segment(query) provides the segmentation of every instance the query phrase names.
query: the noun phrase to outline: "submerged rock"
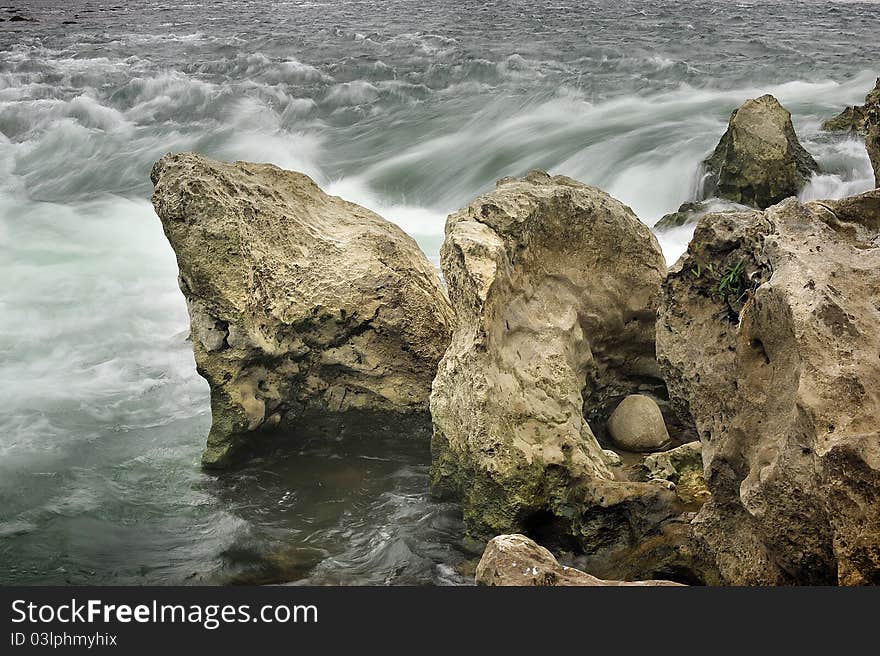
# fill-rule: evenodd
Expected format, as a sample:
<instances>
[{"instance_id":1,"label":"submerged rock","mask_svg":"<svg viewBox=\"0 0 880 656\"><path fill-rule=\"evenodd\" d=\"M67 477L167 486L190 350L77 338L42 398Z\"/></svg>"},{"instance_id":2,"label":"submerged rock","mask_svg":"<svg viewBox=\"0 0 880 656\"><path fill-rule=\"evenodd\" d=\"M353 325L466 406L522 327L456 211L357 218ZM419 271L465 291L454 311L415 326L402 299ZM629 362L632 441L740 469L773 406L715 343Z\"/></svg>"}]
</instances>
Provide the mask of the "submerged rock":
<instances>
[{"instance_id":1,"label":"submerged rock","mask_svg":"<svg viewBox=\"0 0 880 656\"><path fill-rule=\"evenodd\" d=\"M194 354L199 372L211 387L212 425L203 459L205 466L226 466L239 446L254 441L255 432L276 427L315 430L350 426L367 431L385 429L404 432L428 427L428 398L437 363L449 341L452 312L437 275L414 241L396 226L364 208L323 193L309 177L266 164L225 163L189 153L164 156L152 169L153 203L178 262L180 287L188 303Z\"/></svg>"},{"instance_id":2,"label":"submerged rock","mask_svg":"<svg viewBox=\"0 0 880 656\"><path fill-rule=\"evenodd\" d=\"M601 579L579 570L561 565L549 551L524 535L513 534L497 536L489 542L477 567L475 578L477 585L492 586L571 586L594 587L617 586L677 586L682 584L664 580L636 581L632 582L608 580Z\"/></svg>"},{"instance_id":3,"label":"submerged rock","mask_svg":"<svg viewBox=\"0 0 880 656\"><path fill-rule=\"evenodd\" d=\"M608 460L584 417L585 412L605 416L621 397L642 389L664 395L653 352L656 296L666 269L655 237L630 209L603 192L570 179L535 171L523 179L502 179L494 190L448 218L441 260L457 320L451 345L439 365L430 401L435 434L432 443L432 489L438 494L461 498L468 532L477 538L540 526L559 535L574 536L585 549L626 543L651 530L659 518L669 516L673 494L657 485L613 481Z\"/></svg>"},{"instance_id":4,"label":"submerged rock","mask_svg":"<svg viewBox=\"0 0 880 656\"><path fill-rule=\"evenodd\" d=\"M704 161L707 173L703 197L716 196L742 204L763 209L777 203L790 196L796 196L814 172L818 171L818 165L797 139L789 112L770 94L747 101L732 113L728 127L711 157Z\"/></svg>"},{"instance_id":5,"label":"submerged rock","mask_svg":"<svg viewBox=\"0 0 880 656\"><path fill-rule=\"evenodd\" d=\"M831 119L826 120L822 125L822 129L828 131L849 131L856 132L864 136L867 132L866 122L868 117L869 110L874 107L880 107L880 78L877 78L875 86L867 95L864 104L859 106L848 106L837 116Z\"/></svg>"},{"instance_id":6,"label":"submerged rock","mask_svg":"<svg viewBox=\"0 0 880 656\"><path fill-rule=\"evenodd\" d=\"M735 584L880 584L880 344L880 190L851 198L800 204L793 198L765 211L717 215L699 224L688 251L671 271L664 285L657 329L658 355L674 405L693 418L701 438L706 479L713 496L693 522L694 532L713 555L724 582ZM705 276L710 262L721 277Z\"/></svg>"},{"instance_id":7,"label":"submerged rock","mask_svg":"<svg viewBox=\"0 0 880 656\"><path fill-rule=\"evenodd\" d=\"M748 207L722 199L710 199L705 201L687 202L681 205L676 212L665 215L654 224L653 229L657 231L666 231L685 226L694 225L706 214L730 211L742 211Z\"/></svg>"},{"instance_id":8,"label":"submerged rock","mask_svg":"<svg viewBox=\"0 0 880 656\"><path fill-rule=\"evenodd\" d=\"M645 395L635 394L626 397L617 407L611 415L608 421L608 434L616 446L624 450L637 452L661 450L669 444L670 438L660 408L654 400Z\"/></svg>"}]
</instances>

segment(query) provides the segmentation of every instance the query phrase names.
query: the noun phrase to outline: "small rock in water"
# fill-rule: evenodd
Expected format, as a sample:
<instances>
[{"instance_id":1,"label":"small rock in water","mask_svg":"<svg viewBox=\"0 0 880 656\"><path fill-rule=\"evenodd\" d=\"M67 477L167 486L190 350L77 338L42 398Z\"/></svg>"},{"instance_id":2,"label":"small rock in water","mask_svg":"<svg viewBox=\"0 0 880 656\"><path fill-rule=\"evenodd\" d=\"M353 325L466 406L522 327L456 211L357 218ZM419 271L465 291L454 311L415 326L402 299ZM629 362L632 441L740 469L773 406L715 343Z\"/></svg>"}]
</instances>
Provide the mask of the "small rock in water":
<instances>
[{"instance_id":1,"label":"small rock in water","mask_svg":"<svg viewBox=\"0 0 880 656\"><path fill-rule=\"evenodd\" d=\"M654 451L662 449L668 444L670 439L660 408L654 400L647 396L639 394L635 394L626 397L618 406L608 420L608 431L612 440L618 447L630 451Z\"/></svg>"},{"instance_id":2,"label":"small rock in water","mask_svg":"<svg viewBox=\"0 0 880 656\"><path fill-rule=\"evenodd\" d=\"M689 467L697 467L702 469L701 443L697 440L663 452L655 453L645 457L644 465L648 473L648 478L672 480L676 482L682 470Z\"/></svg>"}]
</instances>

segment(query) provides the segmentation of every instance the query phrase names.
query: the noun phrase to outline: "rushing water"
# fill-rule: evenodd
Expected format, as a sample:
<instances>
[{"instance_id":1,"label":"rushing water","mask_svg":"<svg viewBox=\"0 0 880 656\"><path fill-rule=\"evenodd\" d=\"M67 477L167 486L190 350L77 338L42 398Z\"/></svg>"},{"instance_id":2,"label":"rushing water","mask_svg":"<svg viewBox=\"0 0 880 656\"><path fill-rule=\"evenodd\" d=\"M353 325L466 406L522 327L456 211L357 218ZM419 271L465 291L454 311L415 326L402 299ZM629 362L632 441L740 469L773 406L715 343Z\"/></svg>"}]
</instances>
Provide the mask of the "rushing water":
<instances>
[{"instance_id":1,"label":"rushing water","mask_svg":"<svg viewBox=\"0 0 880 656\"><path fill-rule=\"evenodd\" d=\"M631 206L648 225L692 196L699 162L717 143L731 110L747 98L770 91L791 110L801 140L825 170L803 192L804 197L840 197L871 187L869 162L859 138L820 133L819 121L862 99L880 71L880 5L868 2L683 2L519 0L488 3L441 0L337 2L80 2L60 0L6 0L0 18L20 13L36 20L0 24L0 583L186 583L293 580L315 583L461 583L461 524L454 507L432 503L426 496L428 445L368 440L299 445L218 479L200 472L198 458L210 422L207 386L195 373L174 258L149 203L151 164L166 151L195 150L218 158L267 161L306 172L328 190L375 209L410 232L436 262L445 216L504 176L542 167L602 187ZM670 262L684 250L688 228L660 236Z\"/></svg>"}]
</instances>

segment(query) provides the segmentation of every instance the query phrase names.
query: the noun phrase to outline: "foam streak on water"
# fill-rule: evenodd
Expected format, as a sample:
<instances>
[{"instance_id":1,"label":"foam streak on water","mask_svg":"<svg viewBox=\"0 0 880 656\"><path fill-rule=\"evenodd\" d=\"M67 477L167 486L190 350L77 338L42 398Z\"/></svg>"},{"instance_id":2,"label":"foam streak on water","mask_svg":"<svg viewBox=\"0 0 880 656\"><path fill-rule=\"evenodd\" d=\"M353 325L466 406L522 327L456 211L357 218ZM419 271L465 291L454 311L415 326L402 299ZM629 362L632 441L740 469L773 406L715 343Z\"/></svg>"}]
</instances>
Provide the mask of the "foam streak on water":
<instances>
[{"instance_id":1,"label":"foam streak on water","mask_svg":"<svg viewBox=\"0 0 880 656\"><path fill-rule=\"evenodd\" d=\"M732 110L747 98L770 92L791 110L801 140L823 168L801 197L842 197L871 187L870 165L859 137L823 134L821 120L862 99L880 70L877 5L863 2L588 2L514 1L479 4L446 0L336 3L191 2L185 5L139 0L101 9L103 3L32 0L25 11L35 23L0 23L0 422L0 582L192 582L242 580L300 580L341 583L462 582L453 567L463 558L455 509L432 503L425 494L427 447L303 444L298 461L263 462L219 481L201 473L196 464L209 422L206 384L195 374L174 258L149 203L151 164L168 150L196 150L218 158L266 161L305 172L331 192L370 207L406 229L436 262L445 217L501 178L539 167L599 186L626 203L649 225L692 196L699 163L715 145ZM690 228L660 235L669 262L684 252Z\"/></svg>"}]
</instances>

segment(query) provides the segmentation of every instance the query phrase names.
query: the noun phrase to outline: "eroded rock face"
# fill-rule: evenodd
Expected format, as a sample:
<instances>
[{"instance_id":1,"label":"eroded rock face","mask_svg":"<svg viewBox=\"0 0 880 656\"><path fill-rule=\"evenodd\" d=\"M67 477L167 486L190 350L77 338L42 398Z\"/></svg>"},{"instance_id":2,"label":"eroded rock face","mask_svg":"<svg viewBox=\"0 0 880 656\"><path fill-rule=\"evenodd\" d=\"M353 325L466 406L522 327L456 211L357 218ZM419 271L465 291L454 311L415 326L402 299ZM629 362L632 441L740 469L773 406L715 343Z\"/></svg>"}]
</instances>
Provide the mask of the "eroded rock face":
<instances>
[{"instance_id":1,"label":"eroded rock face","mask_svg":"<svg viewBox=\"0 0 880 656\"><path fill-rule=\"evenodd\" d=\"M741 204L764 209L791 196L796 196L819 166L801 145L795 133L790 113L770 94L746 102L731 115L728 127L711 157L704 161L707 173L703 197L719 196Z\"/></svg>"},{"instance_id":2,"label":"eroded rock face","mask_svg":"<svg viewBox=\"0 0 880 656\"><path fill-rule=\"evenodd\" d=\"M713 554L723 580L732 584L860 584L880 581L880 264L880 190L847 199L800 204L792 198L763 212L726 213L703 218L687 251L664 283L657 329L657 352L674 405L691 415L701 436L706 481L713 495L694 521L693 530Z\"/></svg>"},{"instance_id":3,"label":"eroded rock face","mask_svg":"<svg viewBox=\"0 0 880 656\"><path fill-rule=\"evenodd\" d=\"M477 567L476 574L476 585L495 586L574 586L593 587L616 586L676 586L680 584L671 581L657 580L627 582L601 579L579 570L561 565L549 551L524 535L512 534L497 536L489 542Z\"/></svg>"},{"instance_id":4,"label":"eroded rock face","mask_svg":"<svg viewBox=\"0 0 880 656\"><path fill-rule=\"evenodd\" d=\"M579 541L586 548L625 542L639 536L668 514L672 493L655 485L614 481L608 461L583 414L607 415L619 399L639 389L665 394L657 371L653 343L656 297L666 267L655 238L629 209L603 192L564 177L534 171L523 179L502 179L494 190L448 218L441 262L458 323L450 347L440 364L430 400L434 425L432 487L435 493L462 498L468 533L480 537L547 524Z\"/></svg>"},{"instance_id":5,"label":"eroded rock face","mask_svg":"<svg viewBox=\"0 0 880 656\"><path fill-rule=\"evenodd\" d=\"M397 227L364 208L323 193L309 177L266 164L225 163L189 153L164 156L152 169L153 203L178 260L180 287L187 299L196 364L211 387L212 425L203 461L206 466L227 466L238 447L253 440L255 432L277 426L314 429L324 424L338 428L352 423L364 430L427 424L428 396L437 363L449 341L452 313L439 279L413 240Z\"/></svg>"}]
</instances>

